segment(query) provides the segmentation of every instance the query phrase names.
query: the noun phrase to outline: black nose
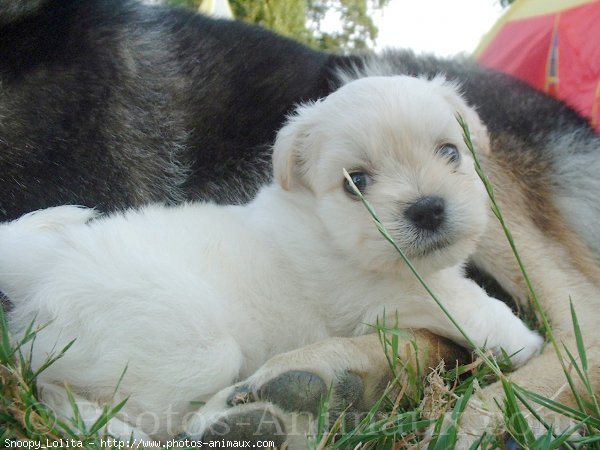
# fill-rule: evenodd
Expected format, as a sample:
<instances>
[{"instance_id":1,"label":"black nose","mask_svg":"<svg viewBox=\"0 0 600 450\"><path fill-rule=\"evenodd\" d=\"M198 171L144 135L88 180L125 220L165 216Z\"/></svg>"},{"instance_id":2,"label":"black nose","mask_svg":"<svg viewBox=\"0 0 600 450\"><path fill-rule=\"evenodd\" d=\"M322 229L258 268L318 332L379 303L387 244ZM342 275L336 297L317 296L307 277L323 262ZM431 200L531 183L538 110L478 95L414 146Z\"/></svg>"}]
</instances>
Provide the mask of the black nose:
<instances>
[{"instance_id":1,"label":"black nose","mask_svg":"<svg viewBox=\"0 0 600 450\"><path fill-rule=\"evenodd\" d=\"M425 197L422 197L405 210L405 216L416 226L424 230L435 231L443 223L445 216L445 202L441 197L433 196L429 196Z\"/></svg>"}]
</instances>

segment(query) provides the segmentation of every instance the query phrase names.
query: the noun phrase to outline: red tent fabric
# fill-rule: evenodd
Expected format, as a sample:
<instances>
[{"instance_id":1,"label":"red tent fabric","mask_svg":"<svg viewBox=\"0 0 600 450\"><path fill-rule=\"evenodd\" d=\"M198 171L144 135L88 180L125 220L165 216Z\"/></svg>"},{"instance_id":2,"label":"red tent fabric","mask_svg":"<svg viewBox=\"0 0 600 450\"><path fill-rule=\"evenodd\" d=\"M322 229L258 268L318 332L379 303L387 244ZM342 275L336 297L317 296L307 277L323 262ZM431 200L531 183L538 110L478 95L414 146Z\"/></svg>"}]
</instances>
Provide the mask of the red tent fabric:
<instances>
[{"instance_id":1,"label":"red tent fabric","mask_svg":"<svg viewBox=\"0 0 600 450\"><path fill-rule=\"evenodd\" d=\"M575 0L517 0L484 39L475 53L475 57L483 65L515 76L535 87L564 101L588 119L600 134L600 0L589 1Z\"/></svg>"}]
</instances>

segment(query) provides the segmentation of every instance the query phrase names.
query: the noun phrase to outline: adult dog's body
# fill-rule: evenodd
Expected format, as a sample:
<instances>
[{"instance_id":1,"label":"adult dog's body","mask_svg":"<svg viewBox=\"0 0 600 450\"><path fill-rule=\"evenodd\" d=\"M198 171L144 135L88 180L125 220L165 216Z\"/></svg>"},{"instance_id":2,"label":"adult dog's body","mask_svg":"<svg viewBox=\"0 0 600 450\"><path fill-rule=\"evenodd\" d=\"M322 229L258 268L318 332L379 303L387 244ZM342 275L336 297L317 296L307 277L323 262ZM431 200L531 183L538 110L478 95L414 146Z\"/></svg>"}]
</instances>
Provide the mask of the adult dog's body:
<instances>
[{"instance_id":1,"label":"adult dog's body","mask_svg":"<svg viewBox=\"0 0 600 450\"><path fill-rule=\"evenodd\" d=\"M483 162L534 286L560 340L572 349L574 345L568 298L573 300L586 343L594 388L599 389L600 343L600 301L598 272L600 204L596 197L600 183L600 141L583 119L563 105L507 77L479 68L466 61L443 61L397 51L374 57L339 57L315 52L265 31L237 23L214 21L187 13L117 1L84 0L8 1L0 5L0 212L4 221L38 208L67 203L77 203L106 210L148 202L203 198L226 202L245 202L268 177L268 147L294 102L322 97L346 79L375 74L444 74L462 84L466 98L476 109L490 132L492 152ZM343 374L358 373L361 381L338 391L368 405L388 375L386 361L375 336L331 340L275 358L253 376L247 387L282 385L291 393L298 372L318 377L326 384L348 379ZM528 290L498 224L491 224L472 260L479 269L493 276L508 293L521 302L527 300ZM570 401L556 357L550 348L511 376L520 383L543 394ZM464 430L480 433L485 417L475 410L465 413ZM232 408L232 414L248 417L256 404L235 405L223 400L222 409ZM288 399L282 409L303 408L302 399ZM494 385L485 391L488 399L499 393ZM273 407L276 414L284 414L281 408ZM437 340L420 336L431 344ZM268 398L278 404L277 395Z\"/></svg>"}]
</instances>

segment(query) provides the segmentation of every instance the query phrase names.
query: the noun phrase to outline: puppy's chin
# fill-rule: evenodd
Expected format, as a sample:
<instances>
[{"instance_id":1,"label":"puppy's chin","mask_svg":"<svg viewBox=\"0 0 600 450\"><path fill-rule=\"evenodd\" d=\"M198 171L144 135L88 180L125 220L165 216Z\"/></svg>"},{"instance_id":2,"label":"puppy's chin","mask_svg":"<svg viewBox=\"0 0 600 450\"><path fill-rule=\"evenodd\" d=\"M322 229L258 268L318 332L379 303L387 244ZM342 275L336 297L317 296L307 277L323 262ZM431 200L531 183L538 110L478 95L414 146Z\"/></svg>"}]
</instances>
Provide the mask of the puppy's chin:
<instances>
[{"instance_id":1,"label":"puppy's chin","mask_svg":"<svg viewBox=\"0 0 600 450\"><path fill-rule=\"evenodd\" d=\"M474 253L477 243L476 239L460 239L453 242L449 242L438 239L430 242L415 249L403 249L404 254L415 268L419 274L425 276L443 269L465 263L470 255ZM379 258L370 265L372 269L382 272L393 273L403 277L410 276L414 276L409 268L399 253L394 250L394 253Z\"/></svg>"},{"instance_id":2,"label":"puppy's chin","mask_svg":"<svg viewBox=\"0 0 600 450\"><path fill-rule=\"evenodd\" d=\"M430 273L460 264L464 263L475 250L476 246L476 239L462 239L452 242L448 242L441 239L437 239L423 245L415 252L410 252L406 255L411 262L420 273Z\"/></svg>"},{"instance_id":3,"label":"puppy's chin","mask_svg":"<svg viewBox=\"0 0 600 450\"><path fill-rule=\"evenodd\" d=\"M424 258L431 256L435 256L435 254L441 251L447 250L448 248L453 246L455 239L447 233L428 233L426 234L418 235L410 246L410 247L405 250L405 255L411 259Z\"/></svg>"}]
</instances>

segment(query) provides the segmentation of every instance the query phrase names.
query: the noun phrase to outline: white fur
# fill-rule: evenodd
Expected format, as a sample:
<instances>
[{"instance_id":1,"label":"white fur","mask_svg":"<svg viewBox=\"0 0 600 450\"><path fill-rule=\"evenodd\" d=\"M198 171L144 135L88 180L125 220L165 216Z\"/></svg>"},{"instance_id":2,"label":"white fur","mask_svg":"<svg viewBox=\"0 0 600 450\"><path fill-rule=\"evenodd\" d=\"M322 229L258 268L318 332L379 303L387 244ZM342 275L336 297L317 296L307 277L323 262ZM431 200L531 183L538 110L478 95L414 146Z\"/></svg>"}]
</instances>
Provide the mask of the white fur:
<instances>
[{"instance_id":1,"label":"white fur","mask_svg":"<svg viewBox=\"0 0 600 450\"><path fill-rule=\"evenodd\" d=\"M114 400L129 396L128 403L108 431L126 439L131 432L163 438L178 433L185 416L195 408L190 402L207 400L219 390L252 373L271 356L332 336L349 336L364 333L386 310L402 327L427 328L465 345L464 340L412 275L393 248L380 235L362 204L345 193L342 169L369 171L375 181L364 193L401 247L409 254L428 283L477 344L518 354L513 360L519 365L538 350L541 340L504 306L462 275L462 264L472 251L487 222L489 205L454 116L459 111L477 135L486 134L476 115L442 79L428 81L406 77L372 77L350 83L320 102L300 107L279 134L274 149L274 184L265 187L247 207L188 204L178 207L151 206L97 219L91 210L66 205L37 212L0 227L0 288L15 304L9 320L13 335L20 336L33 319L48 326L39 333L33 349L33 366L39 366L47 356L76 338L71 349L40 376L43 399L65 416L70 413L62 387L65 382L77 394L90 424L101 411L94 406L111 400L116 383L128 366ZM441 232L448 246L423 255L417 231L403 216L404 209L422 195L438 195L446 200L448 219ZM445 142L460 148L462 160L456 168L434 151ZM486 151L484 138L479 150Z\"/></svg>"}]
</instances>

